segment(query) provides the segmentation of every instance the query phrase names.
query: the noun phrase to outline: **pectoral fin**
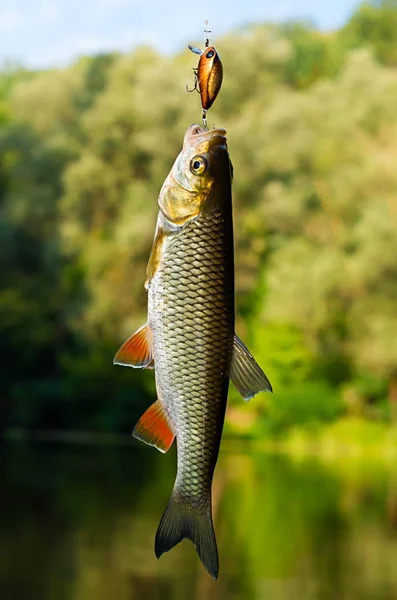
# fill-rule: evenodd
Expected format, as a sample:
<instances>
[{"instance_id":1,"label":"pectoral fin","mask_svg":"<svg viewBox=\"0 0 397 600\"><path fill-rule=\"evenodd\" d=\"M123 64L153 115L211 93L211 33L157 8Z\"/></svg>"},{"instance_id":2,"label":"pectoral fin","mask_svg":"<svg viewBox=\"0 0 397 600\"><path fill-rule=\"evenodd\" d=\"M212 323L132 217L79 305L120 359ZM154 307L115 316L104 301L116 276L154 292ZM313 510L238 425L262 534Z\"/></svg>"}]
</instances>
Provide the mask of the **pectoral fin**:
<instances>
[{"instance_id":1,"label":"pectoral fin","mask_svg":"<svg viewBox=\"0 0 397 600\"><path fill-rule=\"evenodd\" d=\"M151 331L148 325L145 324L126 340L117 353L114 358L113 364L115 364L137 368L153 368L153 362L154 360L152 346L152 338Z\"/></svg>"},{"instance_id":2,"label":"pectoral fin","mask_svg":"<svg viewBox=\"0 0 397 600\"><path fill-rule=\"evenodd\" d=\"M133 431L133 436L146 444L154 446L163 453L167 452L171 446L175 437L175 433L163 406L162 402L158 399L142 416L138 421Z\"/></svg>"},{"instance_id":3,"label":"pectoral fin","mask_svg":"<svg viewBox=\"0 0 397 600\"><path fill-rule=\"evenodd\" d=\"M264 373L246 347L240 339L235 334L234 339L230 377L233 383L244 399L248 401L260 391L267 391L272 392L272 386Z\"/></svg>"},{"instance_id":4,"label":"pectoral fin","mask_svg":"<svg viewBox=\"0 0 397 600\"><path fill-rule=\"evenodd\" d=\"M146 274L145 289L148 289L153 278L159 267L162 255L163 245L166 235L162 226L158 224L152 248L147 267Z\"/></svg>"}]
</instances>

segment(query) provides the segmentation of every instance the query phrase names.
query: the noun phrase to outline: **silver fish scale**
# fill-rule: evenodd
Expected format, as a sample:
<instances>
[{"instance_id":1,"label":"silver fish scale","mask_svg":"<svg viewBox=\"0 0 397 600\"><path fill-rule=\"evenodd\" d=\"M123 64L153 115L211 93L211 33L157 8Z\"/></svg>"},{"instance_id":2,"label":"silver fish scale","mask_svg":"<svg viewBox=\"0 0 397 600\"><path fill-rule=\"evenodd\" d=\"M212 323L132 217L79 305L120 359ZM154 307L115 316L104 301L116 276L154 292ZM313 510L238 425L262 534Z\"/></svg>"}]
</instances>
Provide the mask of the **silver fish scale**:
<instances>
[{"instance_id":1,"label":"silver fish scale","mask_svg":"<svg viewBox=\"0 0 397 600\"><path fill-rule=\"evenodd\" d=\"M153 333L156 383L159 396L165 405L176 432L178 452L178 472L174 490L180 502L195 506L196 510L203 511L208 507L212 478L218 454L226 405L234 330L234 286L233 241L231 205L209 211L186 224L181 230L167 237L160 267L152 281L149 291L149 323Z\"/></svg>"}]
</instances>

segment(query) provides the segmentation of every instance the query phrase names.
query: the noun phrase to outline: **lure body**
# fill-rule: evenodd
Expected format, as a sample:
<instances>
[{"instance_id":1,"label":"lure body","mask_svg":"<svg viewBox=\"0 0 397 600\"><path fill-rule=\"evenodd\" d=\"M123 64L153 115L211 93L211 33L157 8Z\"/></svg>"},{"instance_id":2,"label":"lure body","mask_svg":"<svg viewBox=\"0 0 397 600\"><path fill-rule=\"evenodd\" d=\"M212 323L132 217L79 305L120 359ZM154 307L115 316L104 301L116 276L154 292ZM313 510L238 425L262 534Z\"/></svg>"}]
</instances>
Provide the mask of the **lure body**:
<instances>
[{"instance_id":1,"label":"lure body","mask_svg":"<svg viewBox=\"0 0 397 600\"><path fill-rule=\"evenodd\" d=\"M197 69L197 77L198 87L201 98L201 102L203 110L207 110L212 106L221 88L223 77L223 66L218 53L214 47L210 46L204 50L200 57Z\"/></svg>"}]
</instances>

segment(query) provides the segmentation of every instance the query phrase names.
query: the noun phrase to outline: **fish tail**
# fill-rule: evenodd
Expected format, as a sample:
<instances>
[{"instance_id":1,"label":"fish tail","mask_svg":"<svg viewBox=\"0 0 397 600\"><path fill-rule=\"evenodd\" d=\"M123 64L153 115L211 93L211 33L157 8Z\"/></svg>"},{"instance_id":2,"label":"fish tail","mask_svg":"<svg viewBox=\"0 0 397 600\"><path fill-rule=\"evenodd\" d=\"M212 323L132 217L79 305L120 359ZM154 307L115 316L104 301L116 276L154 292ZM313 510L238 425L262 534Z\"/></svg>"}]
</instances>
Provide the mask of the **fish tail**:
<instances>
[{"instance_id":1,"label":"fish tail","mask_svg":"<svg viewBox=\"0 0 397 600\"><path fill-rule=\"evenodd\" d=\"M178 501L174 491L165 510L161 520L156 534L155 547L155 551L157 558L171 549L181 541L186 538L192 541L201 560L204 566L211 576L216 580L219 572L219 563L218 552L212 518L211 507L211 497L209 492L208 500L204 509L199 511L195 506L184 501Z\"/></svg>"}]
</instances>

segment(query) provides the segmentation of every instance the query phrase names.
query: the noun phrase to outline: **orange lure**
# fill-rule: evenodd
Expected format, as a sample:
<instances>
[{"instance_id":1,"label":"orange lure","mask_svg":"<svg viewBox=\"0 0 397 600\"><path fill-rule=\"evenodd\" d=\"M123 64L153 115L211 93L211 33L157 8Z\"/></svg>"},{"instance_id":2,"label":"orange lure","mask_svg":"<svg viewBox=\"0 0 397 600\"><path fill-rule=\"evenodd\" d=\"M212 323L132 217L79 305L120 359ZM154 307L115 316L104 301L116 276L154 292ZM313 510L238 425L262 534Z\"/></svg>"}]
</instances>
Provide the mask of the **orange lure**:
<instances>
[{"instance_id":1,"label":"orange lure","mask_svg":"<svg viewBox=\"0 0 397 600\"><path fill-rule=\"evenodd\" d=\"M202 106L203 110L208 110L214 102L220 90L223 77L223 67L218 53L213 46L206 47L204 51L189 45L189 49L193 52L200 55L198 66L194 69L195 77L195 84L193 89L187 91L192 91L196 90L200 93Z\"/></svg>"}]
</instances>

